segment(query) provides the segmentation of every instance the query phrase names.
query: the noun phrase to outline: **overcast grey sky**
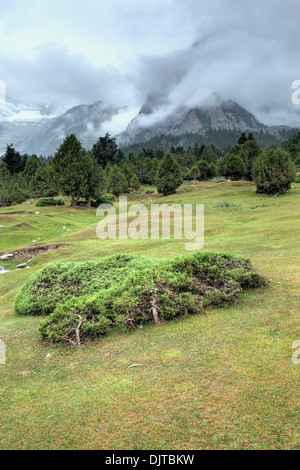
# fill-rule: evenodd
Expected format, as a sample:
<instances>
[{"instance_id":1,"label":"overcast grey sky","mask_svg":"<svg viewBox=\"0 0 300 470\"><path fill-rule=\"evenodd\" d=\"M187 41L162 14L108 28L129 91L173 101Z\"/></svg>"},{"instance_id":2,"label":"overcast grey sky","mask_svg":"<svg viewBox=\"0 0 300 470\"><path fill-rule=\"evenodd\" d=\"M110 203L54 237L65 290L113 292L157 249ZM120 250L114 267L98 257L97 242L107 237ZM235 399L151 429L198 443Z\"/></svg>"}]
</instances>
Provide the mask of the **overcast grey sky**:
<instances>
[{"instance_id":1,"label":"overcast grey sky","mask_svg":"<svg viewBox=\"0 0 300 470\"><path fill-rule=\"evenodd\" d=\"M291 104L292 82L300 78L300 0L84 0L0 0L0 78L6 82L8 95L20 102L45 103L64 108L83 103L87 104L102 100L125 108L122 125L135 114L145 101L149 93L163 92L172 105L187 103L195 105L214 92L220 93L224 99L232 98L255 114L263 123L300 126L300 106Z\"/></svg>"}]
</instances>

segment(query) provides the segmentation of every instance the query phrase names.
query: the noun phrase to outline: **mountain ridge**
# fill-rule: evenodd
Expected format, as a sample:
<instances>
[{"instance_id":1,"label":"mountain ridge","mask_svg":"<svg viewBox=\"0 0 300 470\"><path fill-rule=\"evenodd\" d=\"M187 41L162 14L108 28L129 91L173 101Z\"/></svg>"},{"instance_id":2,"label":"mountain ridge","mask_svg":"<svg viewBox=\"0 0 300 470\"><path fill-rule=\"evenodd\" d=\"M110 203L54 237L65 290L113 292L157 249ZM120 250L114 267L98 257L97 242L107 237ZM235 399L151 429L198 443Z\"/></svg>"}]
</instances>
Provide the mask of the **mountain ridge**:
<instances>
[{"instance_id":1,"label":"mountain ridge","mask_svg":"<svg viewBox=\"0 0 300 470\"><path fill-rule=\"evenodd\" d=\"M101 126L105 121L110 121L113 116L118 113L119 109L105 104L101 100L91 105L79 105L71 108L58 116L32 120L18 120L13 122L5 121L0 122L0 155L4 153L7 145L12 143L21 153L35 154L39 155L48 156L54 154L64 139L68 134L75 133L81 141L83 146L90 147L95 142L96 136L100 137Z\"/></svg>"},{"instance_id":2,"label":"mountain ridge","mask_svg":"<svg viewBox=\"0 0 300 470\"><path fill-rule=\"evenodd\" d=\"M210 129L217 130L217 129L235 131L235 130L252 132L267 129L267 126L259 122L254 115L232 100L223 101L219 100L212 103L205 103L200 106L189 107L185 106L180 106L169 112L159 119L159 108L154 109L148 104L143 105L139 113L129 124L125 132L118 135L118 140L122 145L138 143L146 141L156 136L162 135L203 134Z\"/></svg>"},{"instance_id":3,"label":"mountain ridge","mask_svg":"<svg viewBox=\"0 0 300 470\"><path fill-rule=\"evenodd\" d=\"M281 140L290 134L293 130L287 126L267 126L258 121L255 116L233 100L222 101L216 94L201 105L193 106L183 105L175 107L170 106L167 98L162 94L154 94L148 98L141 108L139 113L128 125L125 131L114 136L120 147L124 148L148 142L161 136L169 136L167 140L172 140L189 145L196 140L200 142L210 142L214 137L216 146L222 144L222 148L226 148L228 142L235 142L235 137L238 132L260 133L260 142L265 142L269 145L276 145ZM89 105L82 104L71 108L59 115L47 114L47 108L42 109L1 103L0 110L0 155L4 154L7 145L13 144L16 149L22 153L42 155L46 157L54 154L64 139L68 134L75 133L84 147L91 148L98 138L103 134L102 129L103 123L108 123L122 110L118 107L107 104L101 100ZM16 119L15 115L23 112L35 112L32 119L22 119L22 114ZM226 138L221 140L224 133ZM232 134L230 138L226 134Z\"/></svg>"}]
</instances>

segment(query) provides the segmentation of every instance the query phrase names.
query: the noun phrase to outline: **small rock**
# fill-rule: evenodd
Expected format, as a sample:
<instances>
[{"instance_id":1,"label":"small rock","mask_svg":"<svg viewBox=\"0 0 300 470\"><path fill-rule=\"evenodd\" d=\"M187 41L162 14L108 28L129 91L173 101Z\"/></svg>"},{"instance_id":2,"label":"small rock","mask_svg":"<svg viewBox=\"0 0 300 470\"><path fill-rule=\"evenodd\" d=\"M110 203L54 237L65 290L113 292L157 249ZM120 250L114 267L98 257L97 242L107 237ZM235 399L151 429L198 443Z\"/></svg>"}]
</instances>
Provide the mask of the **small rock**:
<instances>
[{"instance_id":1,"label":"small rock","mask_svg":"<svg viewBox=\"0 0 300 470\"><path fill-rule=\"evenodd\" d=\"M37 243L37 240L33 240L32 243Z\"/></svg>"},{"instance_id":2,"label":"small rock","mask_svg":"<svg viewBox=\"0 0 300 470\"><path fill-rule=\"evenodd\" d=\"M34 214L39 215L40 215L40 212L37 212Z\"/></svg>"},{"instance_id":3,"label":"small rock","mask_svg":"<svg viewBox=\"0 0 300 470\"><path fill-rule=\"evenodd\" d=\"M1 225L0 228L5 228L5 226Z\"/></svg>"},{"instance_id":4,"label":"small rock","mask_svg":"<svg viewBox=\"0 0 300 470\"><path fill-rule=\"evenodd\" d=\"M2 255L0 258L1 262L2 261L8 260L14 257L14 255L12 254L4 254L6 255Z\"/></svg>"},{"instance_id":5,"label":"small rock","mask_svg":"<svg viewBox=\"0 0 300 470\"><path fill-rule=\"evenodd\" d=\"M26 268L27 267L27 263L24 263L19 265L15 268L19 269Z\"/></svg>"}]
</instances>

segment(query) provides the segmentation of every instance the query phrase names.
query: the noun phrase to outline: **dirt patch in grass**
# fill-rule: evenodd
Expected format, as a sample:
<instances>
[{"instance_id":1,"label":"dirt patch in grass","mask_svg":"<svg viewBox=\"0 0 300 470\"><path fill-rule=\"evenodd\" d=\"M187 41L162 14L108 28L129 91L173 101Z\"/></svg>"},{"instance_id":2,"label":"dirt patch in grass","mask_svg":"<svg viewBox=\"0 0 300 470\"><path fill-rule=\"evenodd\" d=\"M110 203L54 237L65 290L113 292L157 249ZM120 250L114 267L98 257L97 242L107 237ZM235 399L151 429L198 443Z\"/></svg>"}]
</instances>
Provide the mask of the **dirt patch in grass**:
<instances>
[{"instance_id":1,"label":"dirt patch in grass","mask_svg":"<svg viewBox=\"0 0 300 470\"><path fill-rule=\"evenodd\" d=\"M11 251L14 255L14 259L18 259L19 258L23 260L28 260L42 253L44 253L67 246L72 246L71 244L65 243L56 243L58 244L44 245L40 245L32 247L25 247L20 249L16 251ZM0 253L0 255L6 254L4 253Z\"/></svg>"},{"instance_id":2,"label":"dirt patch in grass","mask_svg":"<svg viewBox=\"0 0 300 470\"><path fill-rule=\"evenodd\" d=\"M21 223L16 225L12 228L15 230L24 230L32 228L33 227L29 224L25 223Z\"/></svg>"},{"instance_id":3,"label":"dirt patch in grass","mask_svg":"<svg viewBox=\"0 0 300 470\"><path fill-rule=\"evenodd\" d=\"M22 377L27 377L32 375L32 372L28 370L24 370L24 371L19 372L16 374Z\"/></svg>"},{"instance_id":4,"label":"dirt patch in grass","mask_svg":"<svg viewBox=\"0 0 300 470\"><path fill-rule=\"evenodd\" d=\"M232 181L231 184L232 182L231 186L239 186L252 185L253 183L249 181L245 181L241 180L242 181Z\"/></svg>"},{"instance_id":5,"label":"dirt patch in grass","mask_svg":"<svg viewBox=\"0 0 300 470\"><path fill-rule=\"evenodd\" d=\"M205 189L207 189L216 188L217 184L219 186L223 184L224 183L226 182L224 181L225 182L220 182L218 183L214 182L214 183L210 185L205 187Z\"/></svg>"},{"instance_id":6,"label":"dirt patch in grass","mask_svg":"<svg viewBox=\"0 0 300 470\"><path fill-rule=\"evenodd\" d=\"M13 212L5 212L1 213L1 216L10 215L19 215L25 213L25 211L17 211Z\"/></svg>"}]
</instances>

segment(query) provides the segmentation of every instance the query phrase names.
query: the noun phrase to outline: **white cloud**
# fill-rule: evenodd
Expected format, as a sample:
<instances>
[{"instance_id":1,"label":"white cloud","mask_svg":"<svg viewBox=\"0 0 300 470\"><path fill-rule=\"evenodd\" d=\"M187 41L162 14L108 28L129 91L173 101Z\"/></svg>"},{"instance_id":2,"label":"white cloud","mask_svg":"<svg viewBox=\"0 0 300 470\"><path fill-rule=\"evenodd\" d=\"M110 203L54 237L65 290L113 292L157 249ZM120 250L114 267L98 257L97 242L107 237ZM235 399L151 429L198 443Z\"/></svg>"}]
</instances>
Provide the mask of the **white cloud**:
<instances>
[{"instance_id":1,"label":"white cloud","mask_svg":"<svg viewBox=\"0 0 300 470\"><path fill-rule=\"evenodd\" d=\"M299 64L300 14L297 0L244 0L240 2L233 0L159 0L88 0L84 2L77 0L26 0L1 0L0 53L0 79L6 80L8 96L35 104L42 102L64 109L69 106L102 100L127 109L125 113L115 118L116 129L120 127L146 99L149 93L158 92L168 97L168 105L187 104L197 104L211 93L218 92L226 98L232 98L257 115L259 119L268 124L283 124L298 125L299 110L291 101L291 82L300 78Z\"/></svg>"}]
</instances>

